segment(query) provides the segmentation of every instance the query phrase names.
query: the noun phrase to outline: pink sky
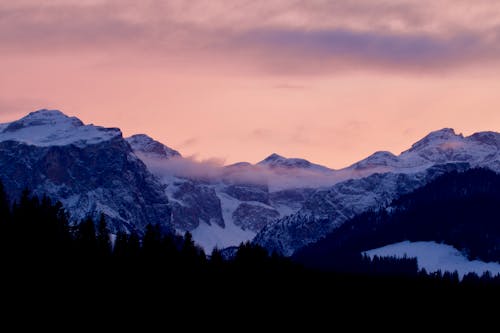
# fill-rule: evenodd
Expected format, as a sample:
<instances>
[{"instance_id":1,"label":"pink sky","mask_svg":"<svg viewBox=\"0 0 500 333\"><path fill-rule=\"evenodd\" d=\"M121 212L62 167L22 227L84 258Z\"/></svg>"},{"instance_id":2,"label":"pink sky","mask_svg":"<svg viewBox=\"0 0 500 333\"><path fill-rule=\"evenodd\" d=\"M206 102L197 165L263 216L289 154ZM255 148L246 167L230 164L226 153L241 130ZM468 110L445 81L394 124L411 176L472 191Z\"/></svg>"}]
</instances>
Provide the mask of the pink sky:
<instances>
[{"instance_id":1,"label":"pink sky","mask_svg":"<svg viewBox=\"0 0 500 333\"><path fill-rule=\"evenodd\" d=\"M121 128L125 136L145 132L187 156L194 155L199 159L218 158L228 164L239 161L257 162L273 152L290 157L302 157L333 168L341 168L378 150L389 150L397 154L432 130L449 127L465 134L486 130L500 131L500 2L487 0L405 1L245 1L241 0L181 1L99 1L32 1L20 0L0 3L0 122L11 121L39 108L56 108L90 123Z\"/></svg>"}]
</instances>

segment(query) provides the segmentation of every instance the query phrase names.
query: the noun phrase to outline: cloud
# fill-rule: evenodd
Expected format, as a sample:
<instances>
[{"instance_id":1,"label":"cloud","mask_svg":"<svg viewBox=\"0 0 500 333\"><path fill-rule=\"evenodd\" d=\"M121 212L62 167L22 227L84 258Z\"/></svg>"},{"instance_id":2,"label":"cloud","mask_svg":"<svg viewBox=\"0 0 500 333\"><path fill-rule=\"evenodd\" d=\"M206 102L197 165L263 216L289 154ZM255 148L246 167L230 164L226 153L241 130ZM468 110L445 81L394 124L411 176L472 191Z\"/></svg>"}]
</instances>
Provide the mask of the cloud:
<instances>
[{"instance_id":1,"label":"cloud","mask_svg":"<svg viewBox=\"0 0 500 333\"><path fill-rule=\"evenodd\" d=\"M312 31L275 29L271 30L259 30L250 32L233 41L234 44L258 55L259 59L269 59L262 63L269 70L274 70L278 72L322 72L350 67L355 68L364 67L375 68L382 67L387 68L417 70L440 69L477 63L483 61L498 61L500 57L500 28L495 33L488 36L478 35L471 32L462 32L458 34L444 37L427 34L390 34L375 32L359 32L344 30L328 30ZM271 55L266 58L264 54Z\"/></svg>"},{"instance_id":2,"label":"cloud","mask_svg":"<svg viewBox=\"0 0 500 333\"><path fill-rule=\"evenodd\" d=\"M270 191L274 191L298 188L314 188L331 186L340 181L356 176L353 172L339 171L322 171L314 169L303 169L297 168L275 167L271 168L264 165L239 164L228 166L224 166L223 160L213 159L198 161L192 157L188 158L172 158L167 160L151 158L142 155L138 155L154 174L169 181L173 181L173 177L187 178L204 182L214 183L221 182L233 184L248 184L268 186Z\"/></svg>"},{"instance_id":3,"label":"cloud","mask_svg":"<svg viewBox=\"0 0 500 333\"><path fill-rule=\"evenodd\" d=\"M200 139L196 137L192 137L185 140L179 144L179 148L187 148L196 145L200 140Z\"/></svg>"},{"instance_id":4,"label":"cloud","mask_svg":"<svg viewBox=\"0 0 500 333\"><path fill-rule=\"evenodd\" d=\"M155 175L162 177L168 177L175 176L201 180L205 181L221 179L223 172L223 167L224 163L223 160L217 159L211 159L198 161L193 157L189 157L185 158L181 157L177 158L172 158L167 160L151 158L140 154L137 154Z\"/></svg>"},{"instance_id":5,"label":"cloud","mask_svg":"<svg viewBox=\"0 0 500 333\"><path fill-rule=\"evenodd\" d=\"M472 5L469 1L406 1L392 0L381 3L367 0L347 1L293 1L275 0L250 2L243 0L186 1L174 0L167 1L147 0L139 2L130 0L90 1L59 1L43 2L26 0L12 3L6 2L0 5L0 51L4 54L33 52L78 54L84 51L104 54L113 59L131 54L167 61L171 59L183 59L202 66L235 63L237 68L247 67L276 74L328 74L343 69L366 68L404 70L439 70L498 60L500 53L500 5L497 1L479 0Z\"/></svg>"}]
</instances>

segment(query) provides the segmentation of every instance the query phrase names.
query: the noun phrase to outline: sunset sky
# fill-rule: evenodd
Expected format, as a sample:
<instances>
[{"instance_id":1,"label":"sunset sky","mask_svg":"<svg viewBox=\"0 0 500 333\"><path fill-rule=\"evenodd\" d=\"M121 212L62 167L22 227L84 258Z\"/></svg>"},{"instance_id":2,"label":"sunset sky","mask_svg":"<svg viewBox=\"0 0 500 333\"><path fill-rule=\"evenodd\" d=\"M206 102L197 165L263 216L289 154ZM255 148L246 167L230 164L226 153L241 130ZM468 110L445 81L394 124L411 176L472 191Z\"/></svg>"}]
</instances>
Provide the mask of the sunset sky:
<instances>
[{"instance_id":1,"label":"sunset sky","mask_svg":"<svg viewBox=\"0 0 500 333\"><path fill-rule=\"evenodd\" d=\"M378 150L389 150L398 154L430 131L449 126L466 135L485 130L500 131L500 2L496 0L336 1L295 1L193 0L185 1L27 0L7 1L0 2L0 122L11 121L39 108L59 109L88 123L121 128L125 136L143 132L188 156L194 155L198 159L217 158L227 164L242 161L256 162L275 152L288 157L302 157L333 168L342 168Z\"/></svg>"}]
</instances>

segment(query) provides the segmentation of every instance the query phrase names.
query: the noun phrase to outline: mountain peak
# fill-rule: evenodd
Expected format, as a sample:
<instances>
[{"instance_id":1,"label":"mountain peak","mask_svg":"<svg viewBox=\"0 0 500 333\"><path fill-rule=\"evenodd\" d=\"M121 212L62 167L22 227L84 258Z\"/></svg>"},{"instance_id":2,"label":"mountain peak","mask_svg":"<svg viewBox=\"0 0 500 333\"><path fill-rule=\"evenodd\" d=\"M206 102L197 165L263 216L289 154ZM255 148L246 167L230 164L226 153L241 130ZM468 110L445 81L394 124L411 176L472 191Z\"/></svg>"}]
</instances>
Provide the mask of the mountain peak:
<instances>
[{"instance_id":1,"label":"mountain peak","mask_svg":"<svg viewBox=\"0 0 500 333\"><path fill-rule=\"evenodd\" d=\"M40 109L29 113L25 118L57 118L59 117L64 118L68 118L68 116L61 111L60 110L52 109Z\"/></svg>"},{"instance_id":2,"label":"mountain peak","mask_svg":"<svg viewBox=\"0 0 500 333\"><path fill-rule=\"evenodd\" d=\"M444 128L439 130L433 131L417 142L413 144L409 151L413 151L421 149L427 147L436 143L440 143L444 141L456 140L457 139L462 139L464 138L462 134L456 134L453 128Z\"/></svg>"},{"instance_id":3,"label":"mountain peak","mask_svg":"<svg viewBox=\"0 0 500 333\"><path fill-rule=\"evenodd\" d=\"M2 125L0 132L0 141L15 141L37 146L62 146L72 144L93 144L112 139L121 135L121 130L114 128L107 128L91 125L86 125L79 119L75 117L71 117L58 110L41 109L30 113L21 119Z\"/></svg>"},{"instance_id":4,"label":"mountain peak","mask_svg":"<svg viewBox=\"0 0 500 333\"><path fill-rule=\"evenodd\" d=\"M180 153L176 150L172 149L158 141L157 141L145 134L136 134L126 139L134 151L140 153L150 155L159 158L163 159L167 159L175 157L182 157Z\"/></svg>"},{"instance_id":5,"label":"mountain peak","mask_svg":"<svg viewBox=\"0 0 500 333\"><path fill-rule=\"evenodd\" d=\"M273 153L263 160L256 164L258 165L265 166L272 168L300 169L313 169L317 171L324 172L328 172L333 171L326 167L316 164L312 163L307 160L299 158L287 158L280 155L276 153Z\"/></svg>"},{"instance_id":6,"label":"mountain peak","mask_svg":"<svg viewBox=\"0 0 500 333\"><path fill-rule=\"evenodd\" d=\"M4 132L14 132L27 127L42 126L64 124L75 127L84 126L83 122L75 117L70 117L66 115L62 112L58 110L41 109L30 113L24 117L18 120L11 123L5 128Z\"/></svg>"},{"instance_id":7,"label":"mountain peak","mask_svg":"<svg viewBox=\"0 0 500 333\"><path fill-rule=\"evenodd\" d=\"M372 169L397 165L398 161L398 157L388 151L378 151L364 159L360 161L355 163L346 169L363 170Z\"/></svg>"},{"instance_id":8,"label":"mountain peak","mask_svg":"<svg viewBox=\"0 0 500 333\"><path fill-rule=\"evenodd\" d=\"M287 160L288 159L276 153L273 153L260 162L257 164L267 164L271 162L283 160Z\"/></svg>"}]
</instances>

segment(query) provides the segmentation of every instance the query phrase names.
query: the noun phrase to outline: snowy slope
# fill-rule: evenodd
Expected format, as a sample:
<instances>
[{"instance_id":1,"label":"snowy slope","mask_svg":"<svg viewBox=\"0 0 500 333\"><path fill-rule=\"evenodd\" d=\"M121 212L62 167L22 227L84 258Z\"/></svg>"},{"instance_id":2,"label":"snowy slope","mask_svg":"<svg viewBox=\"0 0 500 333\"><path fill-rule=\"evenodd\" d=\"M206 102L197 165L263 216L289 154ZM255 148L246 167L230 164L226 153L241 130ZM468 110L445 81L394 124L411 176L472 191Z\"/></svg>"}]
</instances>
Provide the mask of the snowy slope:
<instances>
[{"instance_id":1,"label":"snowy slope","mask_svg":"<svg viewBox=\"0 0 500 333\"><path fill-rule=\"evenodd\" d=\"M440 130L432 132L417 142L409 149L397 156L389 152L377 152L365 159L354 164L349 167L342 170L344 172L359 172L364 176L377 172L381 173L385 172L414 173L424 170L435 164L468 162L472 167L477 166L489 167L500 172L499 164L500 154L500 134L493 132L481 132L465 137L461 134L456 134L453 129L445 128Z\"/></svg>"},{"instance_id":2,"label":"snowy slope","mask_svg":"<svg viewBox=\"0 0 500 333\"><path fill-rule=\"evenodd\" d=\"M387 152L378 152L363 160L347 168L335 171L337 182L327 188L320 188L306 201L298 212L263 228L254 239L257 243L271 250L278 251L286 255L290 255L299 248L319 239L353 216L369 209L375 209L405 193L425 184L439 175L452 170L462 170L473 167L484 167L500 173L500 134L493 132L479 132L467 137L456 133L451 129L446 128L431 133L416 143L408 150L397 156Z\"/></svg>"},{"instance_id":3,"label":"snowy slope","mask_svg":"<svg viewBox=\"0 0 500 333\"><path fill-rule=\"evenodd\" d=\"M44 147L53 146L63 146L72 144L80 146L95 144L122 136L120 129L114 128L107 128L91 125L84 125L77 117L69 117L57 110L49 110L43 109L30 113L25 117L13 122L0 125L0 141L7 141L11 140L31 145Z\"/></svg>"},{"instance_id":4,"label":"snowy slope","mask_svg":"<svg viewBox=\"0 0 500 333\"><path fill-rule=\"evenodd\" d=\"M145 158L150 158L167 159L181 157L181 154L177 151L159 142L144 134L136 134L126 139L136 154L141 154Z\"/></svg>"},{"instance_id":5,"label":"snowy slope","mask_svg":"<svg viewBox=\"0 0 500 333\"><path fill-rule=\"evenodd\" d=\"M488 263L478 260L470 261L459 251L452 246L444 244L440 244L435 242L413 242L406 241L363 252L369 256L390 257L394 256L400 258L405 256L409 258L417 258L419 269L424 269L429 273L439 271L437 270L452 272L457 271L461 279L468 273L473 272L481 276L484 272L488 271L495 275L500 274L500 264L492 262Z\"/></svg>"},{"instance_id":6,"label":"snowy slope","mask_svg":"<svg viewBox=\"0 0 500 333\"><path fill-rule=\"evenodd\" d=\"M195 241L209 253L215 246L221 248L238 245L242 242L250 241L262 227L278 218L297 212L311 190L299 189L281 191L268 185L271 170L265 166L256 166L245 162L226 167L216 166L196 162L188 158L184 158L174 150L144 135L136 135L127 139L137 157L141 159L152 173L165 185L165 193L169 200L172 211L172 222L179 233L190 231ZM282 173L279 177L274 177L275 182L284 177L293 178ZM299 173L310 174L309 170L299 171ZM292 177L296 180L304 182L301 178Z\"/></svg>"},{"instance_id":7,"label":"snowy slope","mask_svg":"<svg viewBox=\"0 0 500 333\"><path fill-rule=\"evenodd\" d=\"M123 138L119 129L83 124L78 118L68 116L57 110L38 110L19 120L1 126L0 141L0 178L12 199L18 198L23 189L28 188L35 194L40 195L46 194L54 200L61 201L70 215L72 223L77 223L87 216L98 218L101 212L106 214L110 229L114 232L121 230L142 232L148 223L159 223L164 230L171 230L169 202L163 191L163 187L132 152L128 143Z\"/></svg>"},{"instance_id":8,"label":"snowy slope","mask_svg":"<svg viewBox=\"0 0 500 333\"><path fill-rule=\"evenodd\" d=\"M256 233L250 230L245 230L240 227L235 225L233 221L233 214L241 203L242 202L225 193L217 191L217 195L220 199L222 212L225 224L224 227L214 224L209 225L205 223L201 223L196 229L192 230L193 238L197 244L201 246L209 253L216 247L220 249L238 245L243 242L253 239Z\"/></svg>"},{"instance_id":9,"label":"snowy slope","mask_svg":"<svg viewBox=\"0 0 500 333\"><path fill-rule=\"evenodd\" d=\"M263 160L256 164L262 166L266 166L270 168L277 168L300 169L306 169L315 171L320 172L325 172L329 173L333 170L321 165L315 164L308 161L304 159L296 158L287 158L274 153L269 156Z\"/></svg>"},{"instance_id":10,"label":"snowy slope","mask_svg":"<svg viewBox=\"0 0 500 333\"><path fill-rule=\"evenodd\" d=\"M354 215L368 209L378 207L447 171L480 166L500 171L500 133L482 132L465 137L448 128L432 132L399 156L388 152L378 152L361 161L341 170L335 170L298 158L288 158L275 154L254 165L244 162L225 167L212 163L200 163L188 158L183 158L180 153L143 134L133 136L124 140L119 129L84 124L77 118L67 116L57 110L39 110L11 123L0 124L0 176L15 196L25 187L30 187L37 193L49 193L52 197L62 201L76 219L103 211L113 220L114 228L132 230L137 226L141 229L148 220L171 224L179 231L192 231L196 239L206 247L236 245L257 235L256 240L264 246L289 255L298 248L316 240Z\"/></svg>"}]
</instances>

